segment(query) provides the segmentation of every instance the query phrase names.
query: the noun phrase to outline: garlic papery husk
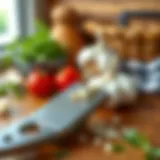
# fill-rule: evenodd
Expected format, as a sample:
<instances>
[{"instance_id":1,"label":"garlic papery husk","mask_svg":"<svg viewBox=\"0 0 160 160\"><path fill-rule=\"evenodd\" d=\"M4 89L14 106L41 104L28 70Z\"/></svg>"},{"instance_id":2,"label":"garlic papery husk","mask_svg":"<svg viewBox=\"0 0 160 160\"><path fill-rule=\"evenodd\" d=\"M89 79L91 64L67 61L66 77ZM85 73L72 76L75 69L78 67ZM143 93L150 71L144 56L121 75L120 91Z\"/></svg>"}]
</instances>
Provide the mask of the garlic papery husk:
<instances>
[{"instance_id":1,"label":"garlic papery husk","mask_svg":"<svg viewBox=\"0 0 160 160\"><path fill-rule=\"evenodd\" d=\"M138 92L137 87L137 82L131 76L124 73L120 72L119 67L120 69L120 60L118 56L118 55L105 45L103 38L100 36L98 37L98 41L96 44L87 47L82 50L77 58L77 60L78 64L81 69L83 75L85 75L86 86L85 86L88 91L87 93L90 95L90 92L94 91L97 92L104 92L106 96L106 100L108 104L112 104L112 106L116 107L121 104L132 103L136 98Z\"/></svg>"}]
</instances>

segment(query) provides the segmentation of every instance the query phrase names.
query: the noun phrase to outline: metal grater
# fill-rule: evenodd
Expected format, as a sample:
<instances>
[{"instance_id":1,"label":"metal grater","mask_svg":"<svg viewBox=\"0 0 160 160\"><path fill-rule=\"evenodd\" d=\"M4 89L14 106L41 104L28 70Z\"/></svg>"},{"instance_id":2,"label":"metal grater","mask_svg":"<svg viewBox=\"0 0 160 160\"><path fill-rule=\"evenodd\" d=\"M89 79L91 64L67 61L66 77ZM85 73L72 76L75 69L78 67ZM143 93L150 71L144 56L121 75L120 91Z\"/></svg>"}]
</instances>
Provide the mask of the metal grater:
<instances>
[{"instance_id":1,"label":"metal grater","mask_svg":"<svg viewBox=\"0 0 160 160\"><path fill-rule=\"evenodd\" d=\"M75 91L76 90L82 87L82 84L78 83L77 83L63 93L62 93L55 97L50 100L46 105L36 112L30 116L22 120L17 123L11 125L7 128L3 129L0 133L0 154L7 153L12 151L16 149L21 149L37 144L44 142L51 139L56 140L60 138L64 133L68 133L73 128L90 113L94 110L103 99L104 97L102 93L97 94L94 98L79 102L73 102L71 98L71 96ZM39 129L37 133L32 135L33 134L25 134L23 133L23 129L28 126L33 126L31 125L36 125Z\"/></svg>"}]
</instances>

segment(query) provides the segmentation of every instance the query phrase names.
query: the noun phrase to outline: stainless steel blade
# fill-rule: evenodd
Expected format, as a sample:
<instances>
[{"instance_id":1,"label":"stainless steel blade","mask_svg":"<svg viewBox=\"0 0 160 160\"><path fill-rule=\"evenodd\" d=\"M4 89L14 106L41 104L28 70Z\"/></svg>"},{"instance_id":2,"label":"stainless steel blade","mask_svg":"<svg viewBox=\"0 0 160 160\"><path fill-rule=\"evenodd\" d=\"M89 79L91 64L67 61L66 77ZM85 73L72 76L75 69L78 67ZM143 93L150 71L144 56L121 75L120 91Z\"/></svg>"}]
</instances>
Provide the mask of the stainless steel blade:
<instances>
[{"instance_id":1,"label":"stainless steel blade","mask_svg":"<svg viewBox=\"0 0 160 160\"><path fill-rule=\"evenodd\" d=\"M83 86L79 83L73 86L63 93L62 93L57 96L52 98L46 105L36 112L30 116L19 122L11 125L7 128L3 129L0 133L0 154L2 153L11 151L15 149L21 149L25 147L40 143L50 139L56 140L56 139L62 137L60 136L66 133L74 127L85 117L97 107L99 103L103 100L104 96L100 93L95 96L94 98L79 102L73 102L71 99L71 94L74 94L75 91ZM38 128L38 132L33 134L28 134L24 133L25 128L30 127L32 126L37 126Z\"/></svg>"}]
</instances>

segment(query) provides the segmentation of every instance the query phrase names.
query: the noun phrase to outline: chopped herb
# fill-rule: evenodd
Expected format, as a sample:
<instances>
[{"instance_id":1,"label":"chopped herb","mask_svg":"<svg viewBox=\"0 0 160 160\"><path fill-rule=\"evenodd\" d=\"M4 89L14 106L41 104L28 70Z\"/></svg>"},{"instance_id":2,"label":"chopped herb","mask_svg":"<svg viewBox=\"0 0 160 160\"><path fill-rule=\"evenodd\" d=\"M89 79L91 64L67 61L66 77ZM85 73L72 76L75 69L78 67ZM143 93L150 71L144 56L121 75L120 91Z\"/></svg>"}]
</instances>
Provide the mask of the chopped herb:
<instances>
[{"instance_id":1,"label":"chopped herb","mask_svg":"<svg viewBox=\"0 0 160 160\"><path fill-rule=\"evenodd\" d=\"M6 96L7 95L7 91L5 86L1 85L0 86L0 96Z\"/></svg>"},{"instance_id":2,"label":"chopped herb","mask_svg":"<svg viewBox=\"0 0 160 160\"><path fill-rule=\"evenodd\" d=\"M0 96L5 96L10 93L13 93L15 96L20 97L24 95L25 94L25 90L24 86L16 83L8 82L10 83L8 83L1 85L0 86Z\"/></svg>"},{"instance_id":3,"label":"chopped herb","mask_svg":"<svg viewBox=\"0 0 160 160\"><path fill-rule=\"evenodd\" d=\"M36 26L36 32L30 36L26 37L24 38L26 39L19 39L14 42L8 46L8 52L18 55L18 59L22 62L29 64L52 62L55 60L64 59L66 58L66 49L62 46L56 40L52 39L50 35L50 31L48 27L44 24L40 22L38 22Z\"/></svg>"},{"instance_id":4,"label":"chopped herb","mask_svg":"<svg viewBox=\"0 0 160 160\"><path fill-rule=\"evenodd\" d=\"M0 58L0 69L3 70L7 69L13 65L13 59L11 55L6 55Z\"/></svg>"},{"instance_id":5,"label":"chopped herb","mask_svg":"<svg viewBox=\"0 0 160 160\"><path fill-rule=\"evenodd\" d=\"M8 83L8 87L7 87L10 92L14 94L14 95L18 97L22 97L24 95L25 91L25 90L24 86L16 83Z\"/></svg>"},{"instance_id":6,"label":"chopped herb","mask_svg":"<svg viewBox=\"0 0 160 160\"><path fill-rule=\"evenodd\" d=\"M126 139L128 143L135 147L137 147L143 150L146 154L146 160L156 160L160 159L160 148L156 148L152 147L151 143L150 142L148 138L147 140L147 137L142 134L134 129L130 129L126 131L125 131L124 135L125 141Z\"/></svg>"},{"instance_id":7,"label":"chopped herb","mask_svg":"<svg viewBox=\"0 0 160 160\"><path fill-rule=\"evenodd\" d=\"M160 148L151 148L146 154L146 160L158 160L160 157Z\"/></svg>"},{"instance_id":8,"label":"chopped herb","mask_svg":"<svg viewBox=\"0 0 160 160\"><path fill-rule=\"evenodd\" d=\"M151 146L150 142L147 137L146 137L139 132L134 129L130 129L126 131L125 130L124 137L127 142L135 147L137 147L143 149L145 151L146 151L150 150Z\"/></svg>"},{"instance_id":9,"label":"chopped herb","mask_svg":"<svg viewBox=\"0 0 160 160\"><path fill-rule=\"evenodd\" d=\"M147 154L146 152L146 160L157 160L157 158L152 152L148 152Z\"/></svg>"},{"instance_id":10,"label":"chopped herb","mask_svg":"<svg viewBox=\"0 0 160 160\"><path fill-rule=\"evenodd\" d=\"M152 151L156 157L160 158L160 148L153 148L153 151Z\"/></svg>"}]
</instances>

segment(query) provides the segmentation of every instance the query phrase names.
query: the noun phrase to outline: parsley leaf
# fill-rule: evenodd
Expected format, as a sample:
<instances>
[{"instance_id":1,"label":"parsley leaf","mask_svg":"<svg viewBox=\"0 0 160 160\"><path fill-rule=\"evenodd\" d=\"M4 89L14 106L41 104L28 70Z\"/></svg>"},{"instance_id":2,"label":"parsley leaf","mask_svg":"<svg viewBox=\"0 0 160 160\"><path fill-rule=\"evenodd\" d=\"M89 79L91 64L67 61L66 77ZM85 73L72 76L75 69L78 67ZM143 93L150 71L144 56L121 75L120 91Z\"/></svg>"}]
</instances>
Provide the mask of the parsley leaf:
<instances>
[{"instance_id":1,"label":"parsley leaf","mask_svg":"<svg viewBox=\"0 0 160 160\"><path fill-rule=\"evenodd\" d=\"M158 160L160 157L160 148L151 148L146 154L146 160Z\"/></svg>"},{"instance_id":2,"label":"parsley leaf","mask_svg":"<svg viewBox=\"0 0 160 160\"><path fill-rule=\"evenodd\" d=\"M130 144L135 147L140 148L147 152L148 151L150 150L151 146L150 142L147 137L143 135L139 132L134 129L130 129L124 132L124 139Z\"/></svg>"}]
</instances>

